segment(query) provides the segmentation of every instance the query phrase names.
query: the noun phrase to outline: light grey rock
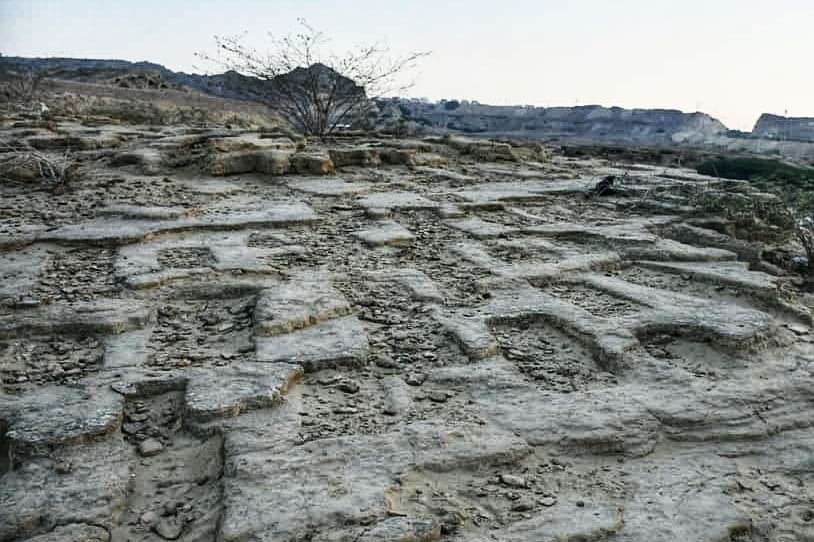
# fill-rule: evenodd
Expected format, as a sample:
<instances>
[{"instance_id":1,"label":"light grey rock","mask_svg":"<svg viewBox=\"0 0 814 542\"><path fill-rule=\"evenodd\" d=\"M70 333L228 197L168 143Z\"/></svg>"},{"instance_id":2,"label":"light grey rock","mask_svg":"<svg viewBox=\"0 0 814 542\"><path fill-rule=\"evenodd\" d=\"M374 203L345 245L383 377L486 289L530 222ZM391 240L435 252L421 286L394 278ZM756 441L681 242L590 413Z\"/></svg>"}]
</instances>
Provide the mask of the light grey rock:
<instances>
[{"instance_id":1,"label":"light grey rock","mask_svg":"<svg viewBox=\"0 0 814 542\"><path fill-rule=\"evenodd\" d=\"M777 292L776 277L760 272L748 270L748 264L741 262L653 262L643 261L639 265L658 270L678 274L688 274L698 280L726 285L738 288L761 295L776 296Z\"/></svg>"},{"instance_id":2,"label":"light grey rock","mask_svg":"<svg viewBox=\"0 0 814 542\"><path fill-rule=\"evenodd\" d=\"M174 517L172 518L162 518L153 526L153 530L162 538L166 540L174 540L179 539L183 531L183 525L180 519Z\"/></svg>"},{"instance_id":3,"label":"light grey rock","mask_svg":"<svg viewBox=\"0 0 814 542\"><path fill-rule=\"evenodd\" d=\"M407 384L400 376L389 376L382 379L381 384L383 390L384 396L383 412L388 415L394 416L402 414L408 411L412 404L412 398Z\"/></svg>"},{"instance_id":4,"label":"light grey rock","mask_svg":"<svg viewBox=\"0 0 814 542\"><path fill-rule=\"evenodd\" d=\"M198 230L226 230L244 227L283 227L291 225L312 223L318 218L308 205L297 202L259 202L255 200L237 198L224 201L202 209L198 215L169 220L125 219L109 217L93 219L83 223L68 225L38 235L37 240L64 243L109 244L114 245L140 241L154 234Z\"/></svg>"},{"instance_id":5,"label":"light grey rock","mask_svg":"<svg viewBox=\"0 0 814 542\"><path fill-rule=\"evenodd\" d=\"M512 542L531 541L552 541L601 540L618 533L622 529L624 518L622 511L611 504L587 501L583 507L577 507L571 502L566 503L562 502L554 507L549 508L530 519L511 524L505 534L505 539Z\"/></svg>"},{"instance_id":6,"label":"light grey rock","mask_svg":"<svg viewBox=\"0 0 814 542\"><path fill-rule=\"evenodd\" d=\"M483 239L504 236L518 230L511 228L504 225L485 221L477 217L459 220L449 221L445 223L450 227L465 232L478 239Z\"/></svg>"},{"instance_id":7,"label":"light grey rock","mask_svg":"<svg viewBox=\"0 0 814 542\"><path fill-rule=\"evenodd\" d=\"M286 334L267 337L260 336L255 339L257 360L263 362L281 362L299 364L308 372L343 366L358 366L365 362L369 348L367 335L361 323L356 317L349 316L322 322L312 326Z\"/></svg>"},{"instance_id":8,"label":"light grey rock","mask_svg":"<svg viewBox=\"0 0 814 542\"><path fill-rule=\"evenodd\" d=\"M219 418L236 416L251 410L268 408L281 402L285 393L302 375L302 368L297 365L282 363L267 364L261 363L241 363L229 367L194 371L186 388L185 401L186 413L191 421L199 422Z\"/></svg>"},{"instance_id":9,"label":"light grey rock","mask_svg":"<svg viewBox=\"0 0 814 542\"><path fill-rule=\"evenodd\" d=\"M82 524L69 524L71 525L58 526L48 533L32 537L27 539L28 542L109 542L111 538L109 532L104 528L96 525Z\"/></svg>"},{"instance_id":10,"label":"light grey rock","mask_svg":"<svg viewBox=\"0 0 814 542\"><path fill-rule=\"evenodd\" d=\"M372 186L370 183L360 182L352 182L346 181L340 178L319 178L315 179L296 179L288 181L288 186L293 189L299 191L321 196L341 196L351 194L357 194L366 192L370 190Z\"/></svg>"},{"instance_id":11,"label":"light grey rock","mask_svg":"<svg viewBox=\"0 0 814 542\"><path fill-rule=\"evenodd\" d=\"M382 246L406 246L412 244L415 239L415 235L406 228L395 222L389 221L384 221L377 224L373 227L355 232L354 236L362 241L366 244L373 247Z\"/></svg>"},{"instance_id":12,"label":"light grey rock","mask_svg":"<svg viewBox=\"0 0 814 542\"><path fill-rule=\"evenodd\" d=\"M156 455L162 452L164 448L163 444L155 438L149 438L139 443L138 449L141 456L148 457Z\"/></svg>"},{"instance_id":13,"label":"light grey rock","mask_svg":"<svg viewBox=\"0 0 814 542\"><path fill-rule=\"evenodd\" d=\"M326 320L348 315L351 309L350 305L342 294L325 281L309 281L304 277L302 281L296 279L265 290L261 291L254 311L255 334L259 336L279 335L310 326Z\"/></svg>"},{"instance_id":14,"label":"light grey rock","mask_svg":"<svg viewBox=\"0 0 814 542\"><path fill-rule=\"evenodd\" d=\"M27 296L35 282L50 258L48 254L42 247L30 247L23 250L0 254L0 302L9 299Z\"/></svg>"},{"instance_id":15,"label":"light grey rock","mask_svg":"<svg viewBox=\"0 0 814 542\"><path fill-rule=\"evenodd\" d=\"M669 239L658 239L655 243L638 246L632 246L626 247L621 250L622 255L625 259L636 260L665 261L663 262L675 261L710 262L724 260L734 260L738 255L731 251L718 248L697 247Z\"/></svg>"},{"instance_id":16,"label":"light grey rock","mask_svg":"<svg viewBox=\"0 0 814 542\"><path fill-rule=\"evenodd\" d=\"M96 212L101 215L112 215L130 219L143 219L160 220L177 219L191 214L194 210L181 207L141 206L126 204L111 204L100 208Z\"/></svg>"},{"instance_id":17,"label":"light grey rock","mask_svg":"<svg viewBox=\"0 0 814 542\"><path fill-rule=\"evenodd\" d=\"M122 397L98 382L86 381L80 387L51 386L18 397L0 396L0 418L9 424L5 437L10 443L12 456L19 455L85 441L93 437L107 434L117 429L122 419L124 402Z\"/></svg>"},{"instance_id":18,"label":"light grey rock","mask_svg":"<svg viewBox=\"0 0 814 542\"><path fill-rule=\"evenodd\" d=\"M107 439L103 441L90 442L80 447L69 447L58 450L49 457L39 457L28 460L18 469L4 474L0 479L0 540L15 540L36 535L45 534L60 525L87 524L111 531L126 503L128 482L130 474L130 452L126 443L120 439ZM59 462L67 462L75 466L69 474L60 474L53 470L53 465Z\"/></svg>"},{"instance_id":19,"label":"light grey rock","mask_svg":"<svg viewBox=\"0 0 814 542\"><path fill-rule=\"evenodd\" d=\"M444 472L468 466L511 461L526 455L530 450L524 442L510 434L491 427L459 424L454 427L421 423L404 426L400 431L379 435L330 438L304 444L283 453L264 451L232 454L228 455L224 481L224 514L221 535L226 542L254 538L262 540L273 536L282 539L295 539L309 529L328 530L371 518L385 518L388 505L384 490L392 484L395 473L411 469L426 469ZM275 491L266 491L268 483L274 483ZM276 510L272 516L266 512L270 509Z\"/></svg>"},{"instance_id":20,"label":"light grey rock","mask_svg":"<svg viewBox=\"0 0 814 542\"><path fill-rule=\"evenodd\" d=\"M394 269L396 268L377 271L368 273L367 276L376 281L391 282L395 282L404 286L409 290L412 298L418 301L431 302L443 302L443 297L436 283L424 273L416 269L410 268Z\"/></svg>"},{"instance_id":21,"label":"light grey rock","mask_svg":"<svg viewBox=\"0 0 814 542\"><path fill-rule=\"evenodd\" d=\"M422 196L411 192L395 191L391 192L378 192L363 196L358 199L358 204L367 209L375 211L396 209L415 210L433 210L439 208L440 204Z\"/></svg>"},{"instance_id":22,"label":"light grey rock","mask_svg":"<svg viewBox=\"0 0 814 542\"><path fill-rule=\"evenodd\" d=\"M16 336L22 334L76 334L80 335L120 333L143 328L153 320L153 310L148 304L139 301L122 299L99 299L91 302L65 303L57 303L32 310L18 311L12 315L0 315L0 338Z\"/></svg>"}]
</instances>

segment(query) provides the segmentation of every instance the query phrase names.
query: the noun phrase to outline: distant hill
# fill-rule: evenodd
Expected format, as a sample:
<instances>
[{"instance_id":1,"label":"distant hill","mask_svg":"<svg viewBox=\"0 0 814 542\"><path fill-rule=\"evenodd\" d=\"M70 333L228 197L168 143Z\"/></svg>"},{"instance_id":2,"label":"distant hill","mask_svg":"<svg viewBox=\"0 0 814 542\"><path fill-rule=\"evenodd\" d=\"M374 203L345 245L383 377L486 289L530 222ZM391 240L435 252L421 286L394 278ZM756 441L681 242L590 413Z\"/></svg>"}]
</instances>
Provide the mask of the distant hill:
<instances>
[{"instance_id":1,"label":"distant hill","mask_svg":"<svg viewBox=\"0 0 814 542\"><path fill-rule=\"evenodd\" d=\"M569 107L494 106L468 102L425 103L416 101L399 100L388 104L382 104L382 108L390 115L410 119L435 129L487 135L511 135L539 138L615 142L622 144L637 143L655 145L703 143L726 134L729 130L723 123L703 113L685 113L676 110L607 108L597 105Z\"/></svg>"},{"instance_id":2,"label":"distant hill","mask_svg":"<svg viewBox=\"0 0 814 542\"><path fill-rule=\"evenodd\" d=\"M104 83L132 74L146 74L157 75L171 85L198 91L207 94L224 98L248 101L261 101L268 93L269 88L267 82L232 71L215 75L188 74L181 72L174 72L161 65L148 62L133 62L118 60L52 58L0 57L0 69L9 69L17 71L29 71L46 74L51 78L83 82Z\"/></svg>"}]
</instances>

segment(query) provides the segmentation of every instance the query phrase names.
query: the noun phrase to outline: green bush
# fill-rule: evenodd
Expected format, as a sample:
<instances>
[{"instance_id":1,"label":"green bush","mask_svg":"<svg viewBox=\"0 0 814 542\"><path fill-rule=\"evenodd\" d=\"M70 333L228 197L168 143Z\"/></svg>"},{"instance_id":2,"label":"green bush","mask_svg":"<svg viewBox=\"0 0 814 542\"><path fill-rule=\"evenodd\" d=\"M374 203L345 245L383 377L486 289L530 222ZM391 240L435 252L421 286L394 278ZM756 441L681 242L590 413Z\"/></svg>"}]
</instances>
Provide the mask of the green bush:
<instances>
[{"instance_id":1,"label":"green bush","mask_svg":"<svg viewBox=\"0 0 814 542\"><path fill-rule=\"evenodd\" d=\"M807 215L814 214L814 168L797 167L777 160L758 158L718 158L703 162L696 168L699 173L711 176L749 181L753 186L763 191L775 193L798 214Z\"/></svg>"}]
</instances>

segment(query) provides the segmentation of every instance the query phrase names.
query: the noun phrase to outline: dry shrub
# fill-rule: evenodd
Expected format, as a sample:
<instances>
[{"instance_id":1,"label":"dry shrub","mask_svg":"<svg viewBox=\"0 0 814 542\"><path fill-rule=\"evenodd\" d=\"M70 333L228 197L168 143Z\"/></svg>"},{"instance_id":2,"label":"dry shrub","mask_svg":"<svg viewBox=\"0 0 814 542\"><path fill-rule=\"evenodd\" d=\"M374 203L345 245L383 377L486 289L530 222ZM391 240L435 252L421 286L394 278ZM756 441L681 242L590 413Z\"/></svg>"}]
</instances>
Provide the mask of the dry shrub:
<instances>
[{"instance_id":1,"label":"dry shrub","mask_svg":"<svg viewBox=\"0 0 814 542\"><path fill-rule=\"evenodd\" d=\"M42 183L46 188L53 189L62 187L77 174L78 165L68 153L58 157L46 156L31 148L12 144L0 144L0 182L12 184L21 184Z\"/></svg>"}]
</instances>

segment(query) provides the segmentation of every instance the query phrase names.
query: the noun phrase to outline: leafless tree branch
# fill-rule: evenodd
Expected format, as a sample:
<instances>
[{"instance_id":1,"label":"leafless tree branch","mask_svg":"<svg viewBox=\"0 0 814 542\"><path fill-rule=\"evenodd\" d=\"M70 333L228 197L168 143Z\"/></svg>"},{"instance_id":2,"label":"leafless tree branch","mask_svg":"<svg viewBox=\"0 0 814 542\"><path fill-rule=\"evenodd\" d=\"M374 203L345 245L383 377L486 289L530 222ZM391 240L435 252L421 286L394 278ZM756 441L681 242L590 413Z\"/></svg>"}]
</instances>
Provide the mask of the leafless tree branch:
<instances>
[{"instance_id":1,"label":"leafless tree branch","mask_svg":"<svg viewBox=\"0 0 814 542\"><path fill-rule=\"evenodd\" d=\"M261 98L305 134L323 136L334 132L344 125L351 124L369 112L374 100L387 94L404 91L410 84L398 84L398 76L414 67L429 52L414 52L402 57L392 57L388 48L378 44L363 46L340 55L323 53L328 40L324 33L312 27L305 20L299 19L300 32L280 38L270 35L270 47L264 54L243 44L244 35L229 37L215 36L218 53L215 57L200 52L199 57L221 68L256 77L268 83L268 92Z\"/></svg>"}]
</instances>

